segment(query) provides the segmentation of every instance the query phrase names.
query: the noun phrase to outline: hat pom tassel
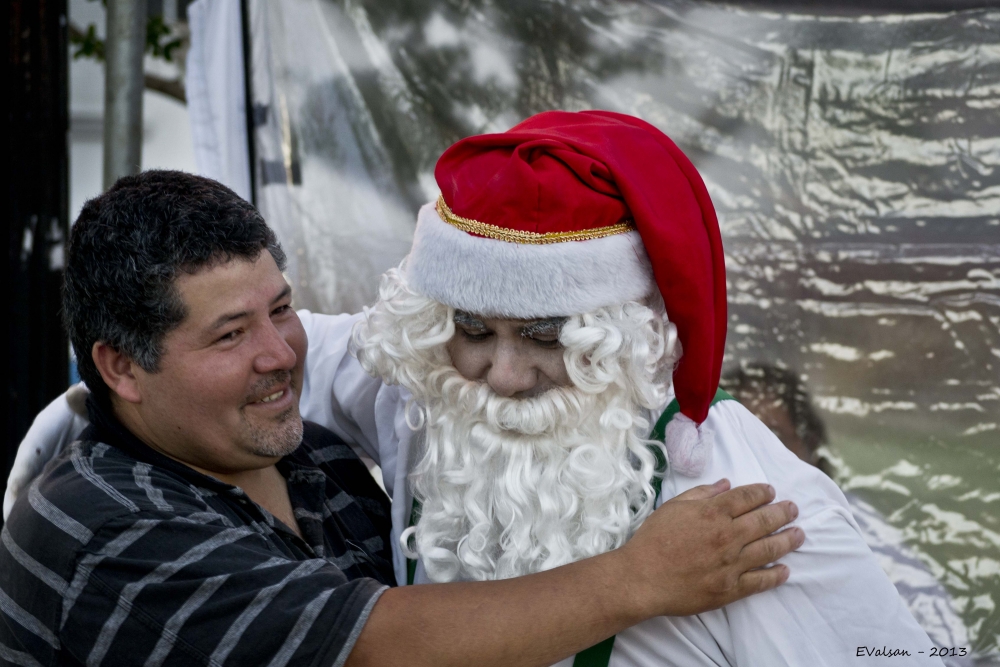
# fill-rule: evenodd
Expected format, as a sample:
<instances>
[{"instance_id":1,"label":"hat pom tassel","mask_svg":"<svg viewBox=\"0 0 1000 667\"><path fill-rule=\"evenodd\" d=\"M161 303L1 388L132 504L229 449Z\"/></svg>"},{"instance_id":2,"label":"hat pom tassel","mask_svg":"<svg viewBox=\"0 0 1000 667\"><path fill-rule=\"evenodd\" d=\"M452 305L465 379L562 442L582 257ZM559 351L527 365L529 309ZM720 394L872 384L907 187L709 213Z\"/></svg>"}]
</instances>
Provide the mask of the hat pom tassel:
<instances>
[{"instance_id":1,"label":"hat pom tassel","mask_svg":"<svg viewBox=\"0 0 1000 667\"><path fill-rule=\"evenodd\" d=\"M683 414L677 413L667 426L664 438L670 467L679 474L686 477L698 477L711 465L714 446L714 435L711 429L704 425L699 426L691 419Z\"/></svg>"}]
</instances>

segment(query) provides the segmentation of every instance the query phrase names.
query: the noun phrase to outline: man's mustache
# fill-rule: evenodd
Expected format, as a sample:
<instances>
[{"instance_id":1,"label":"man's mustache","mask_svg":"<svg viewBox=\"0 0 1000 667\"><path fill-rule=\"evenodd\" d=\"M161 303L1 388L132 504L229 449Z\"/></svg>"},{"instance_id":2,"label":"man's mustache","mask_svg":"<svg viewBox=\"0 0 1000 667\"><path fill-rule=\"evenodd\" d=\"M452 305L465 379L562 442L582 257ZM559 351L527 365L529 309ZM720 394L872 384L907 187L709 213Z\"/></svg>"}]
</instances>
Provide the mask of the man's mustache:
<instances>
[{"instance_id":1,"label":"man's mustache","mask_svg":"<svg viewBox=\"0 0 1000 667\"><path fill-rule=\"evenodd\" d=\"M250 403L257 402L270 395L284 386L290 386L291 382L291 372L287 370L281 370L273 372L267 376L256 381L251 387L245 403Z\"/></svg>"}]
</instances>

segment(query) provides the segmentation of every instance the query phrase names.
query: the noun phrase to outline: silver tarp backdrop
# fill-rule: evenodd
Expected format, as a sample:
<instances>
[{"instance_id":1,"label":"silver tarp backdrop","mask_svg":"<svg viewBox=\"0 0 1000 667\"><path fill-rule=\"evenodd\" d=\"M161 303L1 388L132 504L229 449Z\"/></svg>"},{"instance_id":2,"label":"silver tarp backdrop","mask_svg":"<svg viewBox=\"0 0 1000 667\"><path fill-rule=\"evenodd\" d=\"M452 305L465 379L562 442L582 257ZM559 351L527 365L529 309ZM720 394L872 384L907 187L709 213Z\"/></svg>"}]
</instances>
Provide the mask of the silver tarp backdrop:
<instances>
[{"instance_id":1,"label":"silver tarp backdrop","mask_svg":"<svg viewBox=\"0 0 1000 667\"><path fill-rule=\"evenodd\" d=\"M356 311L373 299L377 277L407 252L418 206L438 194L431 171L442 150L469 134L501 131L539 110L605 108L641 116L671 136L699 166L718 210L727 254L731 313L726 366L771 365L798 374L825 424L838 482L880 518L883 539L903 543L918 567L883 560L897 586L919 586L921 567L946 589L968 640L979 655L1000 657L1000 291L1000 10L973 10L931 14L851 16L794 13L691 2L489 2L482 0L249 0L256 201L288 249L298 305L325 312ZM939 603L915 594L910 608Z\"/></svg>"}]
</instances>

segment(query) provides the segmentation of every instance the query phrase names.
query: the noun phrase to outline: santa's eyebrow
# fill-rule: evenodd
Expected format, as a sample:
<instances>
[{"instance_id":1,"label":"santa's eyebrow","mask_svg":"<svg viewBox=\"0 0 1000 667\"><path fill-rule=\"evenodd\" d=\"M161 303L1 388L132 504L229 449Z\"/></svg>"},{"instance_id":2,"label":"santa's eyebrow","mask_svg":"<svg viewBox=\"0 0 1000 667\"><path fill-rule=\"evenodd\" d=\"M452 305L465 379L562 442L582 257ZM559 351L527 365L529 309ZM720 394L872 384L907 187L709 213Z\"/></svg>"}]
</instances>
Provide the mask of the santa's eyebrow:
<instances>
[{"instance_id":1,"label":"santa's eyebrow","mask_svg":"<svg viewBox=\"0 0 1000 667\"><path fill-rule=\"evenodd\" d=\"M522 337L532 337L538 335L547 335L558 334L567 319L566 317L554 317L537 320L526 325L522 328L520 333Z\"/></svg>"},{"instance_id":2,"label":"santa's eyebrow","mask_svg":"<svg viewBox=\"0 0 1000 667\"><path fill-rule=\"evenodd\" d=\"M471 329L486 329L486 325L483 321L464 311L456 310L453 318L455 323L461 326Z\"/></svg>"}]
</instances>

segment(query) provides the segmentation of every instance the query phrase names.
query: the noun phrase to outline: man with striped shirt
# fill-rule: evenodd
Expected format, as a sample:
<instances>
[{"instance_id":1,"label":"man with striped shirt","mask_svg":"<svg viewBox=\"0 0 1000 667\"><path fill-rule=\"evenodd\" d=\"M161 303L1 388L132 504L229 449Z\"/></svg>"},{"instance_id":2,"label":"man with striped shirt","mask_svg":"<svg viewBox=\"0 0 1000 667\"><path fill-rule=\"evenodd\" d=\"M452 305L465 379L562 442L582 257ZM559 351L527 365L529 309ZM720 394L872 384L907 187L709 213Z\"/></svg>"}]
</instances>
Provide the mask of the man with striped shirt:
<instances>
[{"instance_id":1,"label":"man with striped shirt","mask_svg":"<svg viewBox=\"0 0 1000 667\"><path fill-rule=\"evenodd\" d=\"M754 510L774 497L766 486L700 488L652 513L628 545L609 553L515 580L394 588L388 501L349 447L323 427L303 422L299 412L307 339L281 272L285 255L255 209L218 183L176 172L149 172L121 180L110 191L86 204L73 230L66 269L65 315L82 374L92 392L87 405L90 424L18 498L3 528L0 549L0 665L174 665L551 664L637 622L661 614L694 614L778 585L788 575L784 567L752 572L795 547L787 534L765 537L792 519L788 503Z\"/></svg>"},{"instance_id":2,"label":"man with striped shirt","mask_svg":"<svg viewBox=\"0 0 1000 667\"><path fill-rule=\"evenodd\" d=\"M284 259L273 235L251 208L216 184L150 173L124 182L86 205L74 230L66 275L65 310L72 339L93 392L87 402L91 426L33 484L4 527L0 560L1 662L28 665L307 664L321 656L342 662L379 594L392 580L388 501L352 450L326 429L302 421L297 410L306 337L290 307L290 290L278 270ZM161 343L152 332L169 330Z\"/></svg>"}]
</instances>

